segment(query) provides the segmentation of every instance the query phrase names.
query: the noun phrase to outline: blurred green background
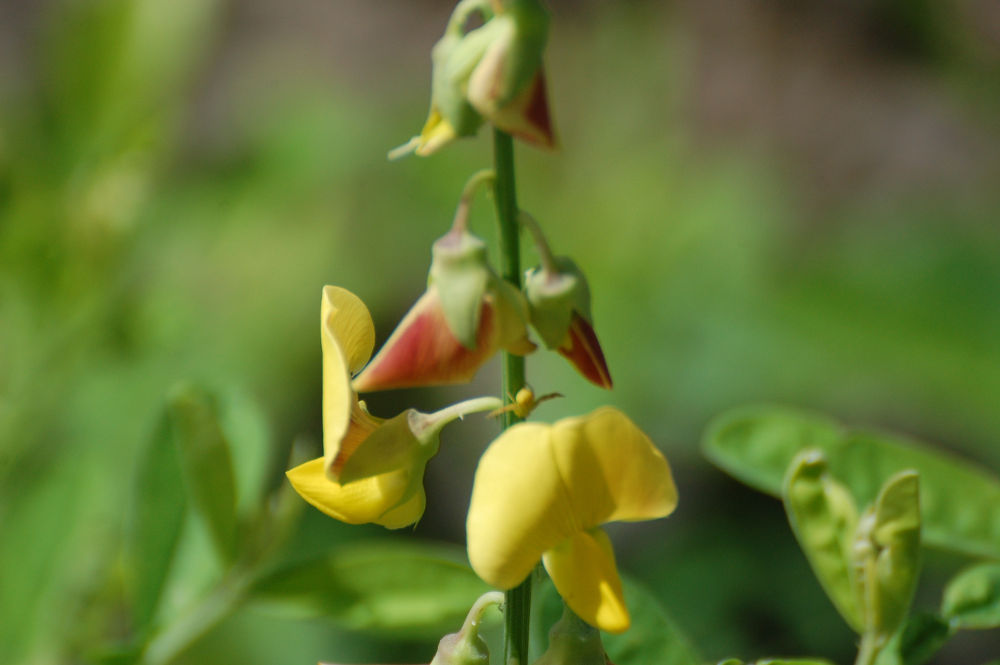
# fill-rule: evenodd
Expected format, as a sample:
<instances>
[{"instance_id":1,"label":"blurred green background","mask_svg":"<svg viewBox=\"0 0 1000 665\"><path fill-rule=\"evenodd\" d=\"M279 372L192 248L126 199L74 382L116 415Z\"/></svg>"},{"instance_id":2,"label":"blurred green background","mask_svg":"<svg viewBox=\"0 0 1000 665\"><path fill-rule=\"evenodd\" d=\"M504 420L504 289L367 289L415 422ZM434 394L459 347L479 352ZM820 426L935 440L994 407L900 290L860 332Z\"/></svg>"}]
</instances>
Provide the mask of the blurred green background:
<instances>
[{"instance_id":1,"label":"blurred green background","mask_svg":"<svg viewBox=\"0 0 1000 665\"><path fill-rule=\"evenodd\" d=\"M658 523L612 529L622 568L647 583L706 657L816 654L844 663L853 657L853 637L826 601L788 530L780 503L747 490L700 458L697 441L710 416L747 401L788 403L907 433L1000 469L1000 10L993 0L818 0L630 2L552 1L553 27L547 64L551 104L562 148L554 154L518 146L519 203L543 223L557 252L573 255L591 279L595 322L616 384L610 395L587 385L554 353L528 358L529 379L538 392L563 391L567 398L545 403L536 416L549 420L611 402L629 412L671 459L682 497L677 514ZM126 504L139 449L150 437L169 389L179 381L201 382L247 414L245 426L269 447L269 484L280 487L291 441L304 438L316 453L321 431L318 308L322 284L344 285L369 303L381 341L424 288L430 243L446 230L465 178L491 160L487 133L426 159L387 163L384 153L420 129L428 104L429 54L453 3L427 0L44 0L2 0L0 21L0 663L76 663L115 628L113 601ZM434 644L350 633L320 620L280 618L248 605L182 655L181 663L427 662ZM340 525L308 509L286 555L293 558L352 541L394 538L462 543L472 470L495 424L450 429L427 474L428 510L414 534ZM465 395L497 392L498 366L490 364L469 387L370 396L371 411L388 416L409 405L432 409ZM994 634L963 634L934 662L973 665L1000 652ZM962 561L931 554L918 603L936 604L940 581ZM493 211L484 199L474 209L473 229L493 239Z\"/></svg>"}]
</instances>

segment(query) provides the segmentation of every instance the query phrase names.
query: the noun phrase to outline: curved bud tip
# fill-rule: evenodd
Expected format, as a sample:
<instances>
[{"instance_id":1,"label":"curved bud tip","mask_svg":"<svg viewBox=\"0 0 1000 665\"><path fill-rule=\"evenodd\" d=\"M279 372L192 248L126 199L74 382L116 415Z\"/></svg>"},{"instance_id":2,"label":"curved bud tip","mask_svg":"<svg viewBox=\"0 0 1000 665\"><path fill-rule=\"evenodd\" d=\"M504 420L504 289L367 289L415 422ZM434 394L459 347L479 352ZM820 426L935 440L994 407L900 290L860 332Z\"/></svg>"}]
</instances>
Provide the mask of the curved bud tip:
<instances>
[{"instance_id":1,"label":"curved bud tip","mask_svg":"<svg viewBox=\"0 0 1000 665\"><path fill-rule=\"evenodd\" d=\"M589 322L574 311L566 339L558 349L559 353L569 360L585 378L595 385L607 389L612 389L613 385L604 355L595 332Z\"/></svg>"}]
</instances>

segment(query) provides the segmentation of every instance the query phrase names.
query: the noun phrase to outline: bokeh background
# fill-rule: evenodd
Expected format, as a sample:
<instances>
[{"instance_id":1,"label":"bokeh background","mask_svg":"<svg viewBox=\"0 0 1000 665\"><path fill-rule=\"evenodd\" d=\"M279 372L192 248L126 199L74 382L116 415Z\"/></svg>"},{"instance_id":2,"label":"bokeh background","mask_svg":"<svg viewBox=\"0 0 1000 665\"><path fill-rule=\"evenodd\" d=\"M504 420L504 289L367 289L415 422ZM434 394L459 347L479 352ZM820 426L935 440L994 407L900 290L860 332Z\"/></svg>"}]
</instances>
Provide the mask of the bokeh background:
<instances>
[{"instance_id":1,"label":"bokeh background","mask_svg":"<svg viewBox=\"0 0 1000 665\"><path fill-rule=\"evenodd\" d=\"M1000 6L995 0L680 0L669 2L555 0L547 79L562 150L553 154L518 146L519 200L544 225L557 252L572 255L591 278L595 322L616 383L611 394L591 388L553 353L528 358L529 379L538 393L559 390L566 398L545 403L536 416L549 420L611 402L627 411L670 457L681 492L680 509L666 521L612 530L622 568L647 583L706 658L810 653L850 663L854 639L829 605L796 546L779 503L742 487L699 456L699 437L712 415L747 402L788 403L913 435L998 470L1000 463ZM82 663L80 647L103 629L91 615L114 577L130 474L174 383L193 379L243 407L271 449L271 484L279 486L293 439L320 446L320 354L316 322L322 284L347 286L370 304L382 340L424 288L430 243L446 230L466 176L491 161L488 133L426 158L387 163L384 153L420 130L428 105L429 53L453 5L445 0L1 0L0 5L0 636L0 662ZM427 662L434 646L348 633L323 621L280 618L251 606L237 612L181 657L183 663ZM472 468L496 426L488 422L450 429L426 479L429 510L413 534L339 525L309 509L290 548L291 556L361 540L398 538L462 543ZM496 392L498 367L490 364L471 387L372 395L371 411L386 415L410 405L432 409L465 395ZM934 662L974 665L1000 653L994 632L962 635ZM934 607L943 578L963 561L931 553L917 603ZM474 209L473 229L492 239L493 213L485 198Z\"/></svg>"}]
</instances>

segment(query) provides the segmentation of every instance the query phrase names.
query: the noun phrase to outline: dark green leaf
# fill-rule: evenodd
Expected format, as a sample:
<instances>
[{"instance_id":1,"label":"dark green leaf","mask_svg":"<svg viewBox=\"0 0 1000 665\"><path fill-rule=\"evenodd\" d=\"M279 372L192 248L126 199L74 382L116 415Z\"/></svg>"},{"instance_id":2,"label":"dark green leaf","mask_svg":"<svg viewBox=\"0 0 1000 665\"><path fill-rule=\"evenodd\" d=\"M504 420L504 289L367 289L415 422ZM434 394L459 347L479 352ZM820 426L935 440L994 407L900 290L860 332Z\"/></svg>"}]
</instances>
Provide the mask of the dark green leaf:
<instances>
[{"instance_id":1,"label":"dark green leaf","mask_svg":"<svg viewBox=\"0 0 1000 665\"><path fill-rule=\"evenodd\" d=\"M952 634L948 623L938 616L930 613L918 613L910 617L905 625L899 640L899 651L904 665L920 665L930 659L948 640Z\"/></svg>"},{"instance_id":2,"label":"dark green leaf","mask_svg":"<svg viewBox=\"0 0 1000 665\"><path fill-rule=\"evenodd\" d=\"M195 512L205 524L220 555L225 560L231 560L235 556L236 516L235 480L229 445L219 423L214 399L201 389L185 386L174 391L168 409L185 481Z\"/></svg>"},{"instance_id":3,"label":"dark green leaf","mask_svg":"<svg viewBox=\"0 0 1000 665\"><path fill-rule=\"evenodd\" d=\"M724 414L709 426L703 443L706 455L716 464L743 482L776 496L780 495L784 472L798 451L808 447L821 448L829 461L831 473L851 490L860 506L874 501L883 482L898 470L913 469L921 475L922 539L927 545L977 556L1000 557L1000 480L978 467L940 451L935 451L890 435L871 432L849 432L827 418L805 412L773 407L750 407Z\"/></svg>"},{"instance_id":4,"label":"dark green leaf","mask_svg":"<svg viewBox=\"0 0 1000 665\"><path fill-rule=\"evenodd\" d=\"M392 540L387 542L346 547L324 556L287 566L264 577L254 587L253 598L289 611L294 615L307 618L327 618L348 629L371 631L396 637L435 638L458 629L475 600L490 589L469 567L461 550Z\"/></svg>"},{"instance_id":5,"label":"dark green leaf","mask_svg":"<svg viewBox=\"0 0 1000 665\"><path fill-rule=\"evenodd\" d=\"M956 629L986 629L1000 627L1000 562L990 562L976 565L966 569L950 581L945 590L942 605L942 613Z\"/></svg>"},{"instance_id":6,"label":"dark green leaf","mask_svg":"<svg viewBox=\"0 0 1000 665\"><path fill-rule=\"evenodd\" d=\"M179 540L185 515L186 499L179 457L173 434L173 425L168 414L164 414L153 436L142 454L135 477L126 530L127 556L132 585L133 618L139 633L147 627L154 616Z\"/></svg>"}]
</instances>

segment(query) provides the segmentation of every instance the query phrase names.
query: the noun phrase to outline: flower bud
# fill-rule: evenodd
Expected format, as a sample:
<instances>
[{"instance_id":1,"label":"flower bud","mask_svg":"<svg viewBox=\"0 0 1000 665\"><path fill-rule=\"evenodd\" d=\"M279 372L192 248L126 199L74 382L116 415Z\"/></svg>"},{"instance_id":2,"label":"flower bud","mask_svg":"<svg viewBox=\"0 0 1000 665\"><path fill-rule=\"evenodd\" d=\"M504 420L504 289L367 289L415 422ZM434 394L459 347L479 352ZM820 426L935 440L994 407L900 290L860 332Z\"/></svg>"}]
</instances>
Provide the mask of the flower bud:
<instances>
[{"instance_id":1,"label":"flower bud","mask_svg":"<svg viewBox=\"0 0 1000 665\"><path fill-rule=\"evenodd\" d=\"M435 243L427 290L407 314L374 359L354 380L354 388L360 392L416 386L455 384L469 382L480 367L500 348L522 356L536 347L527 337L527 307L520 293L497 275L488 264L485 246L482 241L465 232L450 232Z\"/></svg>"},{"instance_id":2,"label":"flower bud","mask_svg":"<svg viewBox=\"0 0 1000 665\"><path fill-rule=\"evenodd\" d=\"M493 591L485 594L478 599L471 608L463 625L459 632L447 635L440 640L437 652L429 665L489 665L489 652L486 642L479 634L479 629L483 614L489 606L498 604L503 601L503 593Z\"/></svg>"},{"instance_id":3,"label":"flower bud","mask_svg":"<svg viewBox=\"0 0 1000 665\"><path fill-rule=\"evenodd\" d=\"M613 383L602 350L591 323L589 286L583 274L571 259L558 256L555 260L558 273L538 267L528 272L525 279L525 292L529 306L531 322L548 349L554 348L571 362L583 376L596 385L610 389Z\"/></svg>"},{"instance_id":4,"label":"flower bud","mask_svg":"<svg viewBox=\"0 0 1000 665\"><path fill-rule=\"evenodd\" d=\"M484 0L480 2L461 2L456 8L443 35L432 50L432 94L430 112L421 133L389 154L391 159L413 152L421 156L429 155L456 138L475 135L484 120L488 120L498 128L533 144L551 148L556 144L549 114L541 65L548 32L548 14L537 0L509 0L495 10ZM477 11L484 20L483 26L464 33L466 20Z\"/></svg>"}]
</instances>

